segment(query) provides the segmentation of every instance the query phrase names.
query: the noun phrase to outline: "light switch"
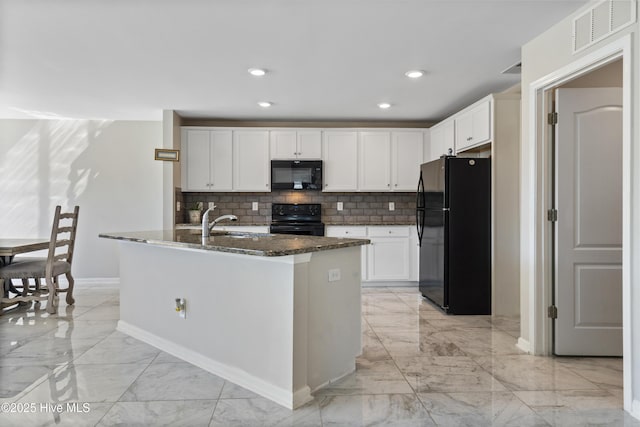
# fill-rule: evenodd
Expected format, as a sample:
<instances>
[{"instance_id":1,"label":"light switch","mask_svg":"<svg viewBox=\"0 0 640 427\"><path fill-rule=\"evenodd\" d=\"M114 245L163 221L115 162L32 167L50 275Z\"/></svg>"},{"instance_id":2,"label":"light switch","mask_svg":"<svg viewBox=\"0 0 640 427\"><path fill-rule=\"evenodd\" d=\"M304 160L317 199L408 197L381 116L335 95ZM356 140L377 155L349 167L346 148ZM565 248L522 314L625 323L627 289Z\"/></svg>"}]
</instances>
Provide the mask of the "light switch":
<instances>
[{"instance_id":1,"label":"light switch","mask_svg":"<svg viewBox=\"0 0 640 427\"><path fill-rule=\"evenodd\" d=\"M259 208L258 203L259 202L252 202L252 210L254 211L258 211Z\"/></svg>"},{"instance_id":2,"label":"light switch","mask_svg":"<svg viewBox=\"0 0 640 427\"><path fill-rule=\"evenodd\" d=\"M395 203L393 202L389 202L389 211L394 211L395 209Z\"/></svg>"},{"instance_id":3,"label":"light switch","mask_svg":"<svg viewBox=\"0 0 640 427\"><path fill-rule=\"evenodd\" d=\"M176 203L176 211L180 211L181 207L181 204L178 200Z\"/></svg>"},{"instance_id":4,"label":"light switch","mask_svg":"<svg viewBox=\"0 0 640 427\"><path fill-rule=\"evenodd\" d=\"M343 209L343 202L337 202L337 211L342 211Z\"/></svg>"}]
</instances>

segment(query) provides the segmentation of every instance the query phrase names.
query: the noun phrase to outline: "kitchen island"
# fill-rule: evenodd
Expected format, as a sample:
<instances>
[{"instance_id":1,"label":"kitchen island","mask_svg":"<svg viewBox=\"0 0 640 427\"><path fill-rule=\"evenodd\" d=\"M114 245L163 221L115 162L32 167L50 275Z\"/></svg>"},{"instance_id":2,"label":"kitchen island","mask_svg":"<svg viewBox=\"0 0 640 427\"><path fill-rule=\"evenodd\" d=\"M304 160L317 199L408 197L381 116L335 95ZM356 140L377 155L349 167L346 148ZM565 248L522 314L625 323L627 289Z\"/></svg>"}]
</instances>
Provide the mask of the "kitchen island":
<instances>
[{"instance_id":1,"label":"kitchen island","mask_svg":"<svg viewBox=\"0 0 640 427\"><path fill-rule=\"evenodd\" d=\"M355 359L361 352L360 246L369 240L306 236L219 232L202 239L199 230L166 230L145 232L105 233L99 237L118 240L120 252L120 311L119 330L291 409L298 407L313 399L313 392L355 370ZM184 310L176 311L177 298L184 301Z\"/></svg>"}]
</instances>

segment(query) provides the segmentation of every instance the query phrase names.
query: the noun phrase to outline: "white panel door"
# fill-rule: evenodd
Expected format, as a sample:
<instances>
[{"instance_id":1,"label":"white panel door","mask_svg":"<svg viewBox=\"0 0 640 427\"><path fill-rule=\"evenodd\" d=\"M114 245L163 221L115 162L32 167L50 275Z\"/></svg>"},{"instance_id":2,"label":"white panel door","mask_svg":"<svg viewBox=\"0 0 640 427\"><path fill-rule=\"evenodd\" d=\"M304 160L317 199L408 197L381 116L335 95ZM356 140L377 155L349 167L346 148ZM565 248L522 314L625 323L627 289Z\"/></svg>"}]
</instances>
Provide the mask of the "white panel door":
<instances>
[{"instance_id":1,"label":"white panel door","mask_svg":"<svg viewBox=\"0 0 640 427\"><path fill-rule=\"evenodd\" d=\"M418 179L423 156L423 133L411 131L401 131L397 132L392 132L392 152L391 156L392 188L393 191L415 191L417 186Z\"/></svg>"},{"instance_id":2,"label":"white panel door","mask_svg":"<svg viewBox=\"0 0 640 427\"><path fill-rule=\"evenodd\" d=\"M183 152L184 162L182 166L185 170L185 174L186 181L183 185L183 191L211 191L210 170L210 131L206 130L186 130Z\"/></svg>"},{"instance_id":3,"label":"white panel door","mask_svg":"<svg viewBox=\"0 0 640 427\"><path fill-rule=\"evenodd\" d=\"M618 88L595 88L591 89L559 89L556 94L556 107L558 114L558 124L556 128L556 203L558 214L556 225L556 286L555 293L558 316L555 322L555 353L559 355L579 355L622 356L622 91Z\"/></svg>"},{"instance_id":4,"label":"white panel door","mask_svg":"<svg viewBox=\"0 0 640 427\"><path fill-rule=\"evenodd\" d=\"M390 133L382 131L359 132L359 176L358 189L366 191L388 191L391 189L390 164L391 147Z\"/></svg>"},{"instance_id":5,"label":"white panel door","mask_svg":"<svg viewBox=\"0 0 640 427\"><path fill-rule=\"evenodd\" d=\"M269 150L269 132L258 130L233 130L233 186L235 191L261 191L266 192L270 191L270 173Z\"/></svg>"}]
</instances>

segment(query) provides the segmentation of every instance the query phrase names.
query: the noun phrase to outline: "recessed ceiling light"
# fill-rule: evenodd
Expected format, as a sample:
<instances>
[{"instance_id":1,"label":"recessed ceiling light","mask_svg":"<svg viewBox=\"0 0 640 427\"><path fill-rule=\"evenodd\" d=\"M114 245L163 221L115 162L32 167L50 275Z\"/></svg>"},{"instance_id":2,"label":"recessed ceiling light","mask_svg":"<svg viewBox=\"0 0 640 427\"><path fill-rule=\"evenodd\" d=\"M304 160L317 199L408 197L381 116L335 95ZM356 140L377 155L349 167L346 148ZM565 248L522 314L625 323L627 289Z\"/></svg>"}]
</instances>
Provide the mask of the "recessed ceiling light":
<instances>
[{"instance_id":1,"label":"recessed ceiling light","mask_svg":"<svg viewBox=\"0 0 640 427\"><path fill-rule=\"evenodd\" d=\"M267 108L273 105L271 104L273 103L266 101L260 101L262 102L258 102L258 104L260 107Z\"/></svg>"},{"instance_id":2,"label":"recessed ceiling light","mask_svg":"<svg viewBox=\"0 0 640 427\"><path fill-rule=\"evenodd\" d=\"M390 103L382 102L384 103L379 103L378 106L380 109L387 109L391 107L391 105Z\"/></svg>"},{"instance_id":3,"label":"recessed ceiling light","mask_svg":"<svg viewBox=\"0 0 640 427\"><path fill-rule=\"evenodd\" d=\"M266 70L258 68L252 68L248 69L248 71L251 75L256 76L258 77L263 76L266 74Z\"/></svg>"},{"instance_id":4,"label":"recessed ceiling light","mask_svg":"<svg viewBox=\"0 0 640 427\"><path fill-rule=\"evenodd\" d=\"M415 79L422 77L424 75L424 71L420 70L410 70L405 73L406 76L410 78Z\"/></svg>"}]
</instances>

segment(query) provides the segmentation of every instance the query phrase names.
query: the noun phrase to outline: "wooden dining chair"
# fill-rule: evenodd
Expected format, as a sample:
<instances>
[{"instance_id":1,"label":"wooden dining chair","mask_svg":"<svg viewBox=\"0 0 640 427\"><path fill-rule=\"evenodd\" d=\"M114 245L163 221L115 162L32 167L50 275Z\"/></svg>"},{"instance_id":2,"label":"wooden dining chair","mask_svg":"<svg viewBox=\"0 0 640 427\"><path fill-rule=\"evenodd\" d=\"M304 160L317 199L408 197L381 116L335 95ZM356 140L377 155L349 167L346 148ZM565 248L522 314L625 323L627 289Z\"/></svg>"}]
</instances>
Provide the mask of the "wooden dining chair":
<instances>
[{"instance_id":1,"label":"wooden dining chair","mask_svg":"<svg viewBox=\"0 0 640 427\"><path fill-rule=\"evenodd\" d=\"M77 226L79 207L75 206L74 211L69 213L61 213L61 206L56 206L48 252L48 256L44 258L27 257L15 259L13 263L0 268L0 279L10 280L15 279L22 279L22 297L15 299L24 302L43 300L42 293L47 293L47 312L53 314L57 312L58 300L58 293L66 293L66 301L70 306L75 302L73 296L74 280L71 271ZM59 288L58 276L65 274L69 285L63 289ZM30 289L28 279L35 279L35 288ZM44 278L47 288L40 288L40 282Z\"/></svg>"}]
</instances>

